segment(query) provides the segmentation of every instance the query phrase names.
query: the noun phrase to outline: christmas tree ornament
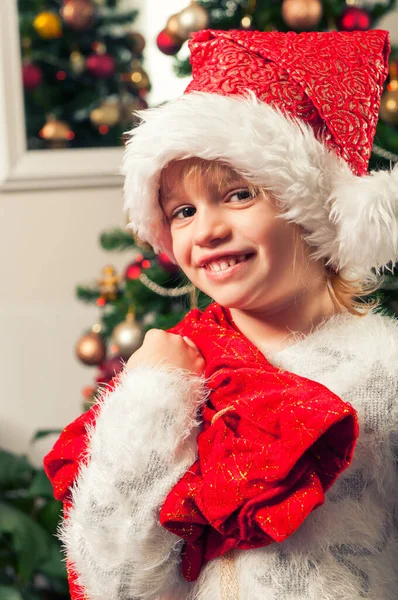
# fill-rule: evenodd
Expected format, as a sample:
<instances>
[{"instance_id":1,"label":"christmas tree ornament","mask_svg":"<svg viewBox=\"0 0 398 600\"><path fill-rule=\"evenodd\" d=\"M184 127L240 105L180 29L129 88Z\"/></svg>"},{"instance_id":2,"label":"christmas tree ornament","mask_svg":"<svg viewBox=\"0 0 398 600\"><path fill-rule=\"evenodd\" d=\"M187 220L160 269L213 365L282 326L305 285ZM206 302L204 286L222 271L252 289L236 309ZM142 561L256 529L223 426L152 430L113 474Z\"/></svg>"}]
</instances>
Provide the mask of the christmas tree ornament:
<instances>
[{"instance_id":1,"label":"christmas tree ornament","mask_svg":"<svg viewBox=\"0 0 398 600\"><path fill-rule=\"evenodd\" d=\"M139 60L134 59L131 63L131 72L121 74L120 78L127 86L127 87L133 91L142 90L146 92L150 86L149 77L145 70L143 69Z\"/></svg>"},{"instance_id":2,"label":"christmas tree ornament","mask_svg":"<svg viewBox=\"0 0 398 600\"><path fill-rule=\"evenodd\" d=\"M89 73L95 77L100 78L107 78L113 76L115 72L115 60L113 56L107 53L101 54L94 53L88 56L86 60L86 68Z\"/></svg>"},{"instance_id":3,"label":"christmas tree ornament","mask_svg":"<svg viewBox=\"0 0 398 600\"><path fill-rule=\"evenodd\" d=\"M191 4L180 12L176 14L176 19L178 27L178 32L176 35L181 39L189 39L191 32L196 32L207 28L209 21L209 17L205 8L199 4L196 0L192 0Z\"/></svg>"},{"instance_id":4,"label":"christmas tree ornament","mask_svg":"<svg viewBox=\"0 0 398 600\"><path fill-rule=\"evenodd\" d=\"M141 275L142 269L140 265L135 262L130 264L129 264L126 269L124 274L124 278L127 280L134 280L139 279L140 275Z\"/></svg>"},{"instance_id":5,"label":"christmas tree ornament","mask_svg":"<svg viewBox=\"0 0 398 600\"><path fill-rule=\"evenodd\" d=\"M80 74L85 70L86 62L84 55L79 51L75 50L71 52L70 57L71 69L74 73L78 75Z\"/></svg>"},{"instance_id":6,"label":"christmas tree ornament","mask_svg":"<svg viewBox=\"0 0 398 600\"><path fill-rule=\"evenodd\" d=\"M109 382L116 375L122 371L123 367L123 358L120 356L114 356L105 360L99 364L99 374L96 380L96 384L105 384Z\"/></svg>"},{"instance_id":7,"label":"christmas tree ornament","mask_svg":"<svg viewBox=\"0 0 398 600\"><path fill-rule=\"evenodd\" d=\"M84 399L84 409L89 408L89 406L93 404L95 401L95 396L96 388L92 386L85 386L82 390L82 395Z\"/></svg>"},{"instance_id":8,"label":"christmas tree ornament","mask_svg":"<svg viewBox=\"0 0 398 600\"><path fill-rule=\"evenodd\" d=\"M64 0L64 2L60 12L64 22L72 29L78 31L83 31L92 25L95 16L96 10L95 6L91 0Z\"/></svg>"},{"instance_id":9,"label":"christmas tree ornament","mask_svg":"<svg viewBox=\"0 0 398 600\"><path fill-rule=\"evenodd\" d=\"M380 107L380 117L387 123L391 125L398 125L398 88L396 88L391 90L387 90L384 94L381 100Z\"/></svg>"},{"instance_id":10,"label":"christmas tree ornament","mask_svg":"<svg viewBox=\"0 0 398 600\"><path fill-rule=\"evenodd\" d=\"M91 111L90 115L90 119L93 124L98 126L103 125L113 126L117 124L120 120L121 113L120 106L120 102L118 98L111 98L102 103L101 105Z\"/></svg>"},{"instance_id":11,"label":"christmas tree ornament","mask_svg":"<svg viewBox=\"0 0 398 600\"><path fill-rule=\"evenodd\" d=\"M40 12L35 18L33 22L33 26L39 36L43 39L51 39L58 38L62 36L62 26L61 21L59 17L56 13L52 12Z\"/></svg>"},{"instance_id":12,"label":"christmas tree ornament","mask_svg":"<svg viewBox=\"0 0 398 600\"><path fill-rule=\"evenodd\" d=\"M107 50L107 48L105 44L103 42L95 40L91 45L92 50L97 54L103 55L106 54Z\"/></svg>"},{"instance_id":13,"label":"christmas tree ornament","mask_svg":"<svg viewBox=\"0 0 398 600\"><path fill-rule=\"evenodd\" d=\"M388 3L389 5L390 0L346 0L346 4L349 5L357 5L361 7L365 7L369 9L373 9L375 6L379 5L385 7Z\"/></svg>"},{"instance_id":14,"label":"christmas tree ornament","mask_svg":"<svg viewBox=\"0 0 398 600\"><path fill-rule=\"evenodd\" d=\"M142 269L146 269L151 267L151 262L147 259L140 253L136 255L134 262L128 265L125 271L124 276L125 280L132 280L137 279L141 276Z\"/></svg>"},{"instance_id":15,"label":"christmas tree ornament","mask_svg":"<svg viewBox=\"0 0 398 600\"><path fill-rule=\"evenodd\" d=\"M390 63L389 68L389 72L390 80L384 93L381 100L379 113L382 120L392 125L398 125L398 69L396 63Z\"/></svg>"},{"instance_id":16,"label":"christmas tree ornament","mask_svg":"<svg viewBox=\"0 0 398 600\"><path fill-rule=\"evenodd\" d=\"M169 273L174 275L175 274L179 272L179 267L170 260L166 253L162 252L156 256L156 257L159 264L163 268Z\"/></svg>"},{"instance_id":17,"label":"christmas tree ornament","mask_svg":"<svg viewBox=\"0 0 398 600\"><path fill-rule=\"evenodd\" d=\"M116 273L115 268L111 265L107 265L102 269L103 277L97 280L101 296L107 301L112 301L116 299L118 295L119 291L118 285L121 278Z\"/></svg>"},{"instance_id":18,"label":"christmas tree ornament","mask_svg":"<svg viewBox=\"0 0 398 600\"><path fill-rule=\"evenodd\" d=\"M73 140L75 136L74 132L70 128L70 127L66 122L56 119L54 115L49 115L46 123L40 131L39 133L40 137L48 142L49 147L54 148L62 148L67 147L69 141Z\"/></svg>"},{"instance_id":19,"label":"christmas tree ornament","mask_svg":"<svg viewBox=\"0 0 398 600\"><path fill-rule=\"evenodd\" d=\"M131 49L134 54L138 54L138 55L142 54L146 44L145 38L140 33L136 32L130 32L126 36L131 46Z\"/></svg>"},{"instance_id":20,"label":"christmas tree ornament","mask_svg":"<svg viewBox=\"0 0 398 600\"><path fill-rule=\"evenodd\" d=\"M255 11L256 7L256 0L248 0L247 13L241 20L241 28L245 30L249 30L253 29L253 15Z\"/></svg>"},{"instance_id":21,"label":"christmas tree ornament","mask_svg":"<svg viewBox=\"0 0 398 600\"><path fill-rule=\"evenodd\" d=\"M30 91L38 87L42 82L43 76L42 71L39 66L29 62L26 62L22 68L22 76L24 89Z\"/></svg>"},{"instance_id":22,"label":"christmas tree ornament","mask_svg":"<svg viewBox=\"0 0 398 600\"><path fill-rule=\"evenodd\" d=\"M314 28L322 18L323 10L320 0L284 0L282 6L282 16L286 24L293 29L302 31Z\"/></svg>"},{"instance_id":23,"label":"christmas tree ornament","mask_svg":"<svg viewBox=\"0 0 398 600\"><path fill-rule=\"evenodd\" d=\"M99 365L104 360L106 353L106 346L103 337L98 333L91 331L80 338L76 344L75 349L76 356L80 361L89 366Z\"/></svg>"},{"instance_id":24,"label":"christmas tree ornament","mask_svg":"<svg viewBox=\"0 0 398 600\"><path fill-rule=\"evenodd\" d=\"M164 28L158 35L156 41L158 47L161 52L166 55L174 55L178 53L182 46L182 42L180 38L170 34Z\"/></svg>"},{"instance_id":25,"label":"christmas tree ornament","mask_svg":"<svg viewBox=\"0 0 398 600\"><path fill-rule=\"evenodd\" d=\"M252 28L252 19L253 21L252 15L245 15L241 20L241 28L247 30L253 29Z\"/></svg>"},{"instance_id":26,"label":"christmas tree ornament","mask_svg":"<svg viewBox=\"0 0 398 600\"><path fill-rule=\"evenodd\" d=\"M368 30L371 24L371 19L369 13L365 9L354 6L350 6L346 8L338 20L338 28L343 31Z\"/></svg>"},{"instance_id":27,"label":"christmas tree ornament","mask_svg":"<svg viewBox=\"0 0 398 600\"><path fill-rule=\"evenodd\" d=\"M116 326L113 330L111 338L111 351L119 355L126 360L141 346L143 339L143 333L142 329L135 320L135 312L133 308L130 309L126 316L126 320Z\"/></svg>"},{"instance_id":28,"label":"christmas tree ornament","mask_svg":"<svg viewBox=\"0 0 398 600\"><path fill-rule=\"evenodd\" d=\"M156 318L156 313L153 311L149 311L151 312L147 312L145 316L143 317L142 321L145 326L147 325L151 325L155 322Z\"/></svg>"},{"instance_id":29,"label":"christmas tree ornament","mask_svg":"<svg viewBox=\"0 0 398 600\"><path fill-rule=\"evenodd\" d=\"M181 41L185 41L186 37L185 39L182 35L181 37L181 31L178 19L178 14L173 14L168 20L166 24L165 30L168 34L174 38L180 39Z\"/></svg>"}]
</instances>

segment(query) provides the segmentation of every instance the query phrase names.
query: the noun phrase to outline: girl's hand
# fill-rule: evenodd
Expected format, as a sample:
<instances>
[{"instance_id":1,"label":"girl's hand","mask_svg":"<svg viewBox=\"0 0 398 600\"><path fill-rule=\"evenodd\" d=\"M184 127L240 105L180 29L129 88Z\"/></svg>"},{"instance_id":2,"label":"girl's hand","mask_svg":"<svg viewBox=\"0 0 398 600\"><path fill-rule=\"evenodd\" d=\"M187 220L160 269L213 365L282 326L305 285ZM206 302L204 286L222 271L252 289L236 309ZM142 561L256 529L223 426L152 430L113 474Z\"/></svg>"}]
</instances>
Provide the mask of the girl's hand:
<instances>
[{"instance_id":1,"label":"girl's hand","mask_svg":"<svg viewBox=\"0 0 398 600\"><path fill-rule=\"evenodd\" d=\"M194 343L187 337L169 333L159 329L151 329L145 335L142 346L131 356L127 363L127 368L131 369L139 365L145 365L154 366L160 362L178 368L186 369L197 375L203 373L205 366L205 361Z\"/></svg>"}]
</instances>

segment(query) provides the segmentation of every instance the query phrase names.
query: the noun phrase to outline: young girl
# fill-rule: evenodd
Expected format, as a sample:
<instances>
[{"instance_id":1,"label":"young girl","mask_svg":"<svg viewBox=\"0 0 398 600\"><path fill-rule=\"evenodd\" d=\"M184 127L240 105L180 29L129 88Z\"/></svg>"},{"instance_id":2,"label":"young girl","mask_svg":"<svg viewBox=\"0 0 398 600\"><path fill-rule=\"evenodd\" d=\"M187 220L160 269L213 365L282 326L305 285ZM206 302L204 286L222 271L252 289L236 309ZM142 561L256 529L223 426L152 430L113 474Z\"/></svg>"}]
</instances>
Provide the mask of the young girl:
<instances>
[{"instance_id":1,"label":"young girl","mask_svg":"<svg viewBox=\"0 0 398 600\"><path fill-rule=\"evenodd\" d=\"M139 114L144 121L132 131L125 158L125 195L133 229L157 251L165 251L199 289L215 300L205 311L194 309L170 331L150 330L111 390L93 408L67 427L45 461L46 472L53 481L56 497L64 502L65 516L60 533L66 549L72 598L115 600L360 600L394 600L398 584L398 468L398 323L353 300L374 285L378 268L398 260L398 170L366 174L383 83L387 74L388 34L382 31L287 34L279 33L204 31L191 40L193 79L184 97Z\"/></svg>"}]
</instances>

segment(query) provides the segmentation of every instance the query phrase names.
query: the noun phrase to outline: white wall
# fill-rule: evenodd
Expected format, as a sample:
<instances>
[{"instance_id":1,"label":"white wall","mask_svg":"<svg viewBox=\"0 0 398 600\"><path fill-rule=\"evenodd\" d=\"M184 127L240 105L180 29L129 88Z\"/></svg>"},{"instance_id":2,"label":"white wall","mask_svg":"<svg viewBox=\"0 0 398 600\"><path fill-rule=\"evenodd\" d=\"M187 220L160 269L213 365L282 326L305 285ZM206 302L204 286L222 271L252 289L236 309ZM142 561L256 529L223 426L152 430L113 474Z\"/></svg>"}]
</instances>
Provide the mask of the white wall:
<instances>
[{"instance_id":1,"label":"white wall","mask_svg":"<svg viewBox=\"0 0 398 600\"><path fill-rule=\"evenodd\" d=\"M114 255L102 251L98 243L98 233L112 226L123 226L121 189L78 189L76 190L8 193L0 195L0 333L0 446L19 452L29 452L28 440L37 429L50 428L61 428L81 412L81 388L92 383L95 371L80 364L74 356L74 344L81 334L97 320L99 313L97 308L83 304L75 299L75 287L77 283L89 283L99 276L101 268L110 261L120 270L128 263L128 254ZM172 77L172 59L161 54L155 47L156 35L164 26L168 17L188 4L187 0L146 0L136 4L131 0L125 0L142 9L140 22L147 40L148 70L153 83L152 104L180 95L187 83ZM398 44L398 12L381 24L392 32ZM36 448L34 456L37 463L51 442L46 441Z\"/></svg>"}]
</instances>

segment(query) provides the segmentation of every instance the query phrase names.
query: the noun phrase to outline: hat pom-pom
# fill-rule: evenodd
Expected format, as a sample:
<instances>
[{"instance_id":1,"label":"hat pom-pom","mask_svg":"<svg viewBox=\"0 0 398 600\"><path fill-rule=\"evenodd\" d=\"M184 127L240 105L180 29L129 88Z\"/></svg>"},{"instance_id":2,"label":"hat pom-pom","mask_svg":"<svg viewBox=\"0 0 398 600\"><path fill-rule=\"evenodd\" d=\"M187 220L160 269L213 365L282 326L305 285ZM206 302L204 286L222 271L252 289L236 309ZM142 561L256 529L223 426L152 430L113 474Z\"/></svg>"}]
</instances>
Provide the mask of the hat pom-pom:
<instances>
[{"instance_id":1,"label":"hat pom-pom","mask_svg":"<svg viewBox=\"0 0 398 600\"><path fill-rule=\"evenodd\" d=\"M365 272L373 268L377 269L398 261L398 164L390 171L375 171L361 177L352 175L338 184L328 199L330 206L330 219L335 223L337 232L335 261L340 269L353 266L353 262Z\"/></svg>"}]
</instances>

